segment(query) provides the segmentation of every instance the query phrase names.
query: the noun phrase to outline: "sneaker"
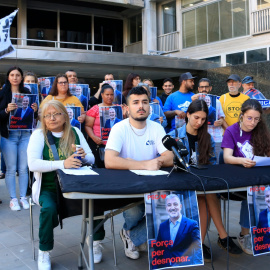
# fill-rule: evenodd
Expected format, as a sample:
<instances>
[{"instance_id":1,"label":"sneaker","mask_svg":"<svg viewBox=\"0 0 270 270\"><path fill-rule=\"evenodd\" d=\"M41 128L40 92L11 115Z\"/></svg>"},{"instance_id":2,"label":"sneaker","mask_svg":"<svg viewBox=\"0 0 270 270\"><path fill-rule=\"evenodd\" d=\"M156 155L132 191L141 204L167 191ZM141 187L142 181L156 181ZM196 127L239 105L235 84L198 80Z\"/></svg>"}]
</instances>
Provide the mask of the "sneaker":
<instances>
[{"instance_id":1,"label":"sneaker","mask_svg":"<svg viewBox=\"0 0 270 270\"><path fill-rule=\"evenodd\" d=\"M100 242L102 241L93 241L93 246L94 262L95 264L100 263L102 259L102 251L101 249L102 247Z\"/></svg>"},{"instance_id":2,"label":"sneaker","mask_svg":"<svg viewBox=\"0 0 270 270\"><path fill-rule=\"evenodd\" d=\"M209 247L208 247L204 244L202 244L203 250L204 263L205 262L211 262L211 251Z\"/></svg>"},{"instance_id":3,"label":"sneaker","mask_svg":"<svg viewBox=\"0 0 270 270\"><path fill-rule=\"evenodd\" d=\"M253 255L251 240L251 235L249 234L242 236L239 233L239 236L237 238L239 244L244 252L249 255Z\"/></svg>"},{"instance_id":4,"label":"sneaker","mask_svg":"<svg viewBox=\"0 0 270 270\"><path fill-rule=\"evenodd\" d=\"M26 197L21 197L20 201L20 205L24 208L22 209L29 209L29 204Z\"/></svg>"},{"instance_id":5,"label":"sneaker","mask_svg":"<svg viewBox=\"0 0 270 270\"><path fill-rule=\"evenodd\" d=\"M43 251L39 250L38 261L38 270L51 270L51 264L49 251Z\"/></svg>"},{"instance_id":6,"label":"sneaker","mask_svg":"<svg viewBox=\"0 0 270 270\"><path fill-rule=\"evenodd\" d=\"M0 175L0 179L4 179L5 177L5 173L1 173Z\"/></svg>"},{"instance_id":7,"label":"sneaker","mask_svg":"<svg viewBox=\"0 0 270 270\"><path fill-rule=\"evenodd\" d=\"M236 239L236 237L227 237L223 239L222 240L219 236L218 240L218 244L222 249L227 250L227 241L229 238L229 254L234 256L238 256L242 253L242 249L237 246L234 242L233 239Z\"/></svg>"},{"instance_id":8,"label":"sneaker","mask_svg":"<svg viewBox=\"0 0 270 270\"><path fill-rule=\"evenodd\" d=\"M129 258L134 259L138 259L139 257L139 252L137 251L135 246L127 233L127 231L123 229L120 232L120 236L124 244L125 255Z\"/></svg>"},{"instance_id":9,"label":"sneaker","mask_svg":"<svg viewBox=\"0 0 270 270\"><path fill-rule=\"evenodd\" d=\"M21 209L19 204L17 198L13 198L10 202L10 207L12 211L20 211Z\"/></svg>"}]
</instances>

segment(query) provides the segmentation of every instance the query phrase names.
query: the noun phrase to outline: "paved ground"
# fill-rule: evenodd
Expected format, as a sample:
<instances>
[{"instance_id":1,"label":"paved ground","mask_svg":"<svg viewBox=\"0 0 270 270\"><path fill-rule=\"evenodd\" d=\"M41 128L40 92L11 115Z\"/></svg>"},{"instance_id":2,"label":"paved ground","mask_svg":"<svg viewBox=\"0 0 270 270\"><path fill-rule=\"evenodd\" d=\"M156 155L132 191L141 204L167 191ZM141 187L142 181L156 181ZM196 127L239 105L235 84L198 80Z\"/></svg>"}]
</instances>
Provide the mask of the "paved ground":
<instances>
[{"instance_id":1,"label":"paved ground","mask_svg":"<svg viewBox=\"0 0 270 270\"><path fill-rule=\"evenodd\" d=\"M4 180L0 180L0 197L3 202L0 206L0 269L16 270L37 269L37 263L32 258L29 228L29 210L24 210L16 212L10 210L9 205L9 197L6 189ZM52 266L53 270L78 269L77 264L80 236L81 216L70 218L64 221L64 227L61 231L59 227L55 229L55 246L51 254ZM134 261L125 257L123 250L123 245L120 239L119 234L123 220L122 216L115 217L115 224L118 266L114 266L112 244L110 232L110 222L107 222L105 226L107 236L103 242L103 261L94 268L98 270L108 270L112 269L127 270L148 270L147 252L143 252L140 259ZM261 270L265 270L270 269L270 256L265 256L253 257L244 254L237 258L230 257L229 269L234 270L252 270L256 269ZM226 253L217 246L217 233L213 223L210 228L209 234L212 245L214 260L214 268L217 270L227 269L226 258ZM239 227L238 223L239 217L240 204L236 202L232 202L230 208L230 235L236 236L239 232ZM34 218L35 244L37 254L38 248L38 226L39 206L33 206ZM207 264L196 268L200 270L207 269L211 269L211 264ZM184 268L187 269L195 269L193 268Z\"/></svg>"}]
</instances>

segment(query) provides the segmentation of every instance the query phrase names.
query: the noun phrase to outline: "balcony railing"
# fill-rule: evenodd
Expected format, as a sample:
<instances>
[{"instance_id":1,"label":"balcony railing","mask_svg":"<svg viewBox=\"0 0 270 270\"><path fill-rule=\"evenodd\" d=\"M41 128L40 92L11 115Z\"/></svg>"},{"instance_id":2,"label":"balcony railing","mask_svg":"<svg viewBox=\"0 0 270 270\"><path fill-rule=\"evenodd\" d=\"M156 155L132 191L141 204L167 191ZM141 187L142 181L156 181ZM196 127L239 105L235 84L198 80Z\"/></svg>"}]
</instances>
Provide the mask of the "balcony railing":
<instances>
[{"instance_id":1,"label":"balcony railing","mask_svg":"<svg viewBox=\"0 0 270 270\"><path fill-rule=\"evenodd\" d=\"M179 49L179 33L180 32L177 31L173 32L165 34L158 36L157 42L158 44L158 51L171 52L180 50Z\"/></svg>"},{"instance_id":2,"label":"balcony railing","mask_svg":"<svg viewBox=\"0 0 270 270\"><path fill-rule=\"evenodd\" d=\"M41 46L46 47L65 48L77 49L90 50L97 50L96 47L101 47L103 52L103 49L108 49L111 53L112 51L112 45L95 44L83 43L68 42L58 41L45 40L35 39L14 38L13 38L11 38L13 44L15 44L25 46Z\"/></svg>"},{"instance_id":3,"label":"balcony railing","mask_svg":"<svg viewBox=\"0 0 270 270\"><path fill-rule=\"evenodd\" d=\"M270 32L270 8L266 8L264 9L258 10L251 13L252 19L252 33L253 35L268 32Z\"/></svg>"}]
</instances>

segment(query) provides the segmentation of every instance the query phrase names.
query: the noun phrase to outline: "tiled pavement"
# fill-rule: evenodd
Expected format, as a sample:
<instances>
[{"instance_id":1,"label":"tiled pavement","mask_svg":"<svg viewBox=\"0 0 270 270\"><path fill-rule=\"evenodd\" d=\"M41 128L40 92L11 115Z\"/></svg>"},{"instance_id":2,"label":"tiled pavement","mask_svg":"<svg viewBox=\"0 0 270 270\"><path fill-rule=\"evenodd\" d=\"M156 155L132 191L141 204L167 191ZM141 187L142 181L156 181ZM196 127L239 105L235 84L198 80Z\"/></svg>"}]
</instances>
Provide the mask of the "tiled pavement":
<instances>
[{"instance_id":1,"label":"tiled pavement","mask_svg":"<svg viewBox=\"0 0 270 270\"><path fill-rule=\"evenodd\" d=\"M9 197L6 189L4 180L0 180L0 198L3 202L0 206L0 270L16 270L37 269L37 262L32 259L32 255L29 228L29 210L23 210L15 212L9 209ZM52 266L52 270L78 269L77 264L79 248L81 221L81 216L65 219L62 231L59 227L55 229L55 246L51 254ZM147 252L143 252L141 258L137 260L131 260L125 257L123 249L123 245L118 233L123 223L123 218L119 215L115 219L116 242L118 265L114 267L112 244L110 232L110 222L105 223L106 237L103 243L103 261L94 268L97 270L109 270L113 269L126 270L148 270ZM270 269L270 256L265 256L253 257L244 254L237 258L230 257L229 269L234 270L266 270ZM227 269L226 257L226 253L217 246L217 233L215 227L211 224L209 234L212 246L214 258L214 269L219 270ZM239 232L239 226L238 224L240 205L237 201L230 204L230 235L236 236ZM33 206L34 226L36 253L38 252L38 226L39 206ZM200 266L196 268L200 270L212 269L209 263L204 266ZM184 268L187 269L195 269L193 268Z\"/></svg>"}]
</instances>

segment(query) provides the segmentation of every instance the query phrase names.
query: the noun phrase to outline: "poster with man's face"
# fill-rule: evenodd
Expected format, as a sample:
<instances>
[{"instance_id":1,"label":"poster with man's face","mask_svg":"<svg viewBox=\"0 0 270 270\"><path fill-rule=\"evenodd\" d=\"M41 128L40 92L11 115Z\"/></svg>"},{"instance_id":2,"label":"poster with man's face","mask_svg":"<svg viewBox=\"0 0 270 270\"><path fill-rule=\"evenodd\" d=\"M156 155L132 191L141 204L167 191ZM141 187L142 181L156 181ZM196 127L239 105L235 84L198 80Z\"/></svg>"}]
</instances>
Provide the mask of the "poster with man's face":
<instances>
[{"instance_id":1,"label":"poster with man's face","mask_svg":"<svg viewBox=\"0 0 270 270\"><path fill-rule=\"evenodd\" d=\"M25 94L17 93L12 95L12 103L16 103L18 108L12 111L11 110L9 121L9 130L31 130L33 129L34 121L34 111L31 107L32 104L36 102L37 96L36 94Z\"/></svg>"},{"instance_id":2,"label":"poster with man's face","mask_svg":"<svg viewBox=\"0 0 270 270\"><path fill-rule=\"evenodd\" d=\"M38 77L38 81L40 86L40 91L44 99L45 98L49 95L49 94L52 87L53 83L55 79L55 77L40 77L39 79Z\"/></svg>"},{"instance_id":3,"label":"poster with man's face","mask_svg":"<svg viewBox=\"0 0 270 270\"><path fill-rule=\"evenodd\" d=\"M69 87L71 94L75 96L79 99L82 104L84 108L84 111L87 111L88 109L88 102L90 98L90 89L88 84L69 84Z\"/></svg>"},{"instance_id":4,"label":"poster with man's face","mask_svg":"<svg viewBox=\"0 0 270 270\"><path fill-rule=\"evenodd\" d=\"M150 87L151 99L156 99L157 95L157 87Z\"/></svg>"},{"instance_id":5,"label":"poster with man's face","mask_svg":"<svg viewBox=\"0 0 270 270\"><path fill-rule=\"evenodd\" d=\"M103 141L107 141L109 136L110 131L113 126L119 122L123 120L123 115L121 106L120 106L114 105L116 106L106 106L102 107L102 106L99 107L100 121L101 134L101 138Z\"/></svg>"},{"instance_id":6,"label":"poster with man's face","mask_svg":"<svg viewBox=\"0 0 270 270\"><path fill-rule=\"evenodd\" d=\"M248 202L249 212L250 228L251 240L253 255L256 256L264 254L270 253L270 186L260 185L262 186L251 186L247 188Z\"/></svg>"},{"instance_id":7,"label":"poster with man's face","mask_svg":"<svg viewBox=\"0 0 270 270\"><path fill-rule=\"evenodd\" d=\"M122 104L122 97L123 85L123 81L121 80L112 80L110 81L103 81L103 83L107 83L111 85L114 90L114 97L113 104Z\"/></svg>"},{"instance_id":8,"label":"poster with man's face","mask_svg":"<svg viewBox=\"0 0 270 270\"><path fill-rule=\"evenodd\" d=\"M205 101L208 107L208 125L214 125L214 122L219 119L217 119L217 106L216 104L217 96L209 94L205 94L201 93L197 95L199 95L199 99L201 99Z\"/></svg>"},{"instance_id":9,"label":"poster with man's face","mask_svg":"<svg viewBox=\"0 0 270 270\"><path fill-rule=\"evenodd\" d=\"M145 209L147 226L148 242L149 265L149 269L166 269L202 265L204 264L202 250L202 246L200 228L200 223L197 200L196 191L159 191L145 194Z\"/></svg>"},{"instance_id":10,"label":"poster with man's face","mask_svg":"<svg viewBox=\"0 0 270 270\"><path fill-rule=\"evenodd\" d=\"M81 124L78 120L78 118L81 114L81 107L73 106L67 106L66 108L70 121L70 123L72 127L76 127L81 130Z\"/></svg>"},{"instance_id":11,"label":"poster with man's face","mask_svg":"<svg viewBox=\"0 0 270 270\"><path fill-rule=\"evenodd\" d=\"M24 83L24 87L25 87L32 93L30 94L35 94L37 95L37 99L35 103L37 103L37 104L39 108L39 93L38 84L34 83Z\"/></svg>"}]
</instances>

